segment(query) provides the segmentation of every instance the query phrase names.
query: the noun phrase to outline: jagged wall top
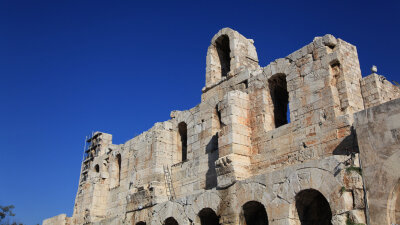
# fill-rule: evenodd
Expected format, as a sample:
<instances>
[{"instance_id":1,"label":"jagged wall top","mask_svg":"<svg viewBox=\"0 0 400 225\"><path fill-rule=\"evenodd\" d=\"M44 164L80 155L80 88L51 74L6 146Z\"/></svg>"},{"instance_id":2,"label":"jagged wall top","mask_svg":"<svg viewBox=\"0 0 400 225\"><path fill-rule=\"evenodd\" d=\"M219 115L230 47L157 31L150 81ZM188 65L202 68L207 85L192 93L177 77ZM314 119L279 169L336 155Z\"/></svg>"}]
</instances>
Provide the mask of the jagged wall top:
<instances>
[{"instance_id":1,"label":"jagged wall top","mask_svg":"<svg viewBox=\"0 0 400 225\"><path fill-rule=\"evenodd\" d=\"M222 81L237 74L245 68L254 69L258 66L258 56L252 39L248 39L236 31L229 28L223 28L211 39L211 44L208 48L206 62L206 85L203 91L205 91L221 82Z\"/></svg>"}]
</instances>

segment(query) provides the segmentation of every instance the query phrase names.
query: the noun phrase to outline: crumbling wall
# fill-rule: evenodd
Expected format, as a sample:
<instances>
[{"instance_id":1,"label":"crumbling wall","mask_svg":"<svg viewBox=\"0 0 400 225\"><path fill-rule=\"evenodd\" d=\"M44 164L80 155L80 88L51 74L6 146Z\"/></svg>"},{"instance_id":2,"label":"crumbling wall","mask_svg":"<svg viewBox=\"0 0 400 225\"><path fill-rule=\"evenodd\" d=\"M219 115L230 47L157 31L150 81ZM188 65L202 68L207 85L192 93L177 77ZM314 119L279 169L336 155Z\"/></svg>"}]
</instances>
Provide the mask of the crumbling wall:
<instances>
[{"instance_id":1,"label":"crumbling wall","mask_svg":"<svg viewBox=\"0 0 400 225\"><path fill-rule=\"evenodd\" d=\"M370 180L373 175L369 173L363 175L359 161L359 152L360 139L353 126L353 113L374 105L399 97L396 87L378 79L374 74L362 80L356 47L330 35L315 38L311 43L283 58L278 59L263 68L258 65L258 60L253 41L228 28L224 28L213 37L207 53L206 81L200 104L188 110L171 112L171 119L154 125L151 129L120 145L111 144L111 135L104 134L105 141L97 155L82 165L81 183L78 190L71 224L163 224L167 222L182 224L204 224L204 220L211 224L243 224L247 223L300 225L306 220L321 224L345 225L348 220L358 223L365 223L365 207L363 176ZM250 219L255 215L261 215L262 221ZM398 200L390 202L392 209L397 207ZM384 110L380 115L385 115L390 111ZM397 196L397 192L393 190L391 196ZM309 210L319 212L310 215Z\"/></svg>"},{"instance_id":2,"label":"crumbling wall","mask_svg":"<svg viewBox=\"0 0 400 225\"><path fill-rule=\"evenodd\" d=\"M66 214L62 214L55 216L51 218L46 219L43 221L43 225L70 225L70 218L67 217Z\"/></svg>"},{"instance_id":3,"label":"crumbling wall","mask_svg":"<svg viewBox=\"0 0 400 225\"><path fill-rule=\"evenodd\" d=\"M386 102L400 97L400 88L387 81L385 77L382 76L375 73L373 73L368 76L361 79L361 86L365 108L369 108Z\"/></svg>"}]
</instances>

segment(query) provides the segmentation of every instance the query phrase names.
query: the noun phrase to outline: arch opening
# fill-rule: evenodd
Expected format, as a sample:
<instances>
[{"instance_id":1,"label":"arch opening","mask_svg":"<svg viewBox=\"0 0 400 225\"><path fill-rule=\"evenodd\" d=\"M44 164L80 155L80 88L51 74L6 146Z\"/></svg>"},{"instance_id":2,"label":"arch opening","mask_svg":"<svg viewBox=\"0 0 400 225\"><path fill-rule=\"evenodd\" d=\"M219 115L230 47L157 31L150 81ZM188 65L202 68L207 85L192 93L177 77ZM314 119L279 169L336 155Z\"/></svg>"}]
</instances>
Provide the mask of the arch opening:
<instances>
[{"instance_id":1,"label":"arch opening","mask_svg":"<svg viewBox=\"0 0 400 225\"><path fill-rule=\"evenodd\" d=\"M146 223L142 221L138 222L137 221L136 225L146 225Z\"/></svg>"},{"instance_id":2,"label":"arch opening","mask_svg":"<svg viewBox=\"0 0 400 225\"><path fill-rule=\"evenodd\" d=\"M118 171L117 175L118 173L118 186L120 181L121 175L121 156L119 153L116 157L117 159Z\"/></svg>"},{"instance_id":3,"label":"arch opening","mask_svg":"<svg viewBox=\"0 0 400 225\"><path fill-rule=\"evenodd\" d=\"M312 225L316 224L323 225L332 225L331 221L332 219L332 214L330 206L328 202L324 196L318 191L312 189L308 189L300 192L296 195L295 200L296 208L297 212L301 225Z\"/></svg>"},{"instance_id":4,"label":"arch opening","mask_svg":"<svg viewBox=\"0 0 400 225\"><path fill-rule=\"evenodd\" d=\"M274 116L275 128L277 128L288 123L290 121L289 108L289 95L287 89L286 75L284 74L277 74L273 76L268 80L269 85L270 93L272 99L274 111Z\"/></svg>"},{"instance_id":5,"label":"arch opening","mask_svg":"<svg viewBox=\"0 0 400 225\"><path fill-rule=\"evenodd\" d=\"M172 217L167 218L164 222L164 225L179 225L177 221Z\"/></svg>"},{"instance_id":6,"label":"arch opening","mask_svg":"<svg viewBox=\"0 0 400 225\"><path fill-rule=\"evenodd\" d=\"M229 37L226 35L221 35L220 37L216 39L215 44L221 69L221 78L224 77L226 77L228 73L230 70L230 62L231 60L230 55L231 49L230 51L229 41Z\"/></svg>"},{"instance_id":7,"label":"arch opening","mask_svg":"<svg viewBox=\"0 0 400 225\"><path fill-rule=\"evenodd\" d=\"M99 165L97 163L94 168L96 173L99 173L100 171Z\"/></svg>"},{"instance_id":8,"label":"arch opening","mask_svg":"<svg viewBox=\"0 0 400 225\"><path fill-rule=\"evenodd\" d=\"M187 124L184 122L180 122L178 126L178 130L179 138L178 137L179 150L181 153L181 160L182 162L187 160Z\"/></svg>"},{"instance_id":9,"label":"arch opening","mask_svg":"<svg viewBox=\"0 0 400 225\"><path fill-rule=\"evenodd\" d=\"M219 216L217 216L213 209L207 208L205 208L201 210L198 215L200 219L201 225L220 225L219 220Z\"/></svg>"},{"instance_id":10,"label":"arch opening","mask_svg":"<svg viewBox=\"0 0 400 225\"><path fill-rule=\"evenodd\" d=\"M255 201L251 201L249 202L248 202L242 206L242 213L241 224L244 225L268 225L268 218L266 210L264 206L264 205L259 202Z\"/></svg>"}]
</instances>

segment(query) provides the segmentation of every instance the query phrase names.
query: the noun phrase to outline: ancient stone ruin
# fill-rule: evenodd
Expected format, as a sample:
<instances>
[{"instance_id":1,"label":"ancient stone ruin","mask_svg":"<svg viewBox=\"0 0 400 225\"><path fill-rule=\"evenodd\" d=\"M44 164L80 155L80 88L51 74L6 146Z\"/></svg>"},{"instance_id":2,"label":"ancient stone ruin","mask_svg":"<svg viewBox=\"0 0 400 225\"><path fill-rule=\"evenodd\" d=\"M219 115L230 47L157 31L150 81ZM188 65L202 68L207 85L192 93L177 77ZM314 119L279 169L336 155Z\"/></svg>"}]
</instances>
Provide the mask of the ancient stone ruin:
<instances>
[{"instance_id":1,"label":"ancient stone ruin","mask_svg":"<svg viewBox=\"0 0 400 225\"><path fill-rule=\"evenodd\" d=\"M260 67L253 40L246 38L233 29L223 28L212 38L206 58L206 84L202 91L201 103L187 111L172 111L170 120L157 123L149 130L122 144L112 144L112 135L96 131L87 141L88 145L81 169L80 180L72 217L68 217L64 214L44 220L43 225L109 224L156 225L194 224L209 225L227 224L238 225L330 225L361 224L381 225L400 224L400 89L372 70L372 74L362 78L356 47L331 35L316 38L309 44L287 56L276 60L265 67Z\"/></svg>"}]
</instances>

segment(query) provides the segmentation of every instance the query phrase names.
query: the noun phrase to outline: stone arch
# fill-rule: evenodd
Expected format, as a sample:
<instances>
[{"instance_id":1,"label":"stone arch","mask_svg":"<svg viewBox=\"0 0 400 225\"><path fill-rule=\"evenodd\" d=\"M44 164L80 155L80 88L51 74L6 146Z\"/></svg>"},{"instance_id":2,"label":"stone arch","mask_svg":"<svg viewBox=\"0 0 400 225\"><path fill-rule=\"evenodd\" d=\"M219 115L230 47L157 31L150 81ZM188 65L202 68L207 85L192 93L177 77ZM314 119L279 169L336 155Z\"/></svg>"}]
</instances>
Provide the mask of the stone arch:
<instances>
[{"instance_id":1,"label":"stone arch","mask_svg":"<svg viewBox=\"0 0 400 225\"><path fill-rule=\"evenodd\" d=\"M213 191L209 191L203 192L203 193L199 195L193 200L192 205L191 207L187 207L186 210L188 217L192 220L196 222L196 224L200 224L201 223L200 219L198 215L200 211L206 208L210 209L216 213L216 215L219 215L220 211L220 205L221 205L223 201L222 199L217 192Z\"/></svg>"},{"instance_id":2,"label":"stone arch","mask_svg":"<svg viewBox=\"0 0 400 225\"><path fill-rule=\"evenodd\" d=\"M253 46L254 41L246 38L237 32L229 28L223 28L213 37L207 53L206 82L206 88L209 88L230 76L235 75L246 67L250 69L255 69L258 65L258 57L254 45Z\"/></svg>"},{"instance_id":3,"label":"stone arch","mask_svg":"<svg viewBox=\"0 0 400 225\"><path fill-rule=\"evenodd\" d=\"M186 161L187 159L187 124L184 122L180 122L178 125L178 141L177 139L178 147L178 152L180 152L181 157L180 157L182 162Z\"/></svg>"},{"instance_id":4,"label":"stone arch","mask_svg":"<svg viewBox=\"0 0 400 225\"><path fill-rule=\"evenodd\" d=\"M164 225L179 225L179 223L174 219L176 218L170 217L166 219L165 220L163 224Z\"/></svg>"},{"instance_id":5,"label":"stone arch","mask_svg":"<svg viewBox=\"0 0 400 225\"><path fill-rule=\"evenodd\" d=\"M260 183L254 182L245 183L239 182L234 185L235 189L237 198L236 199L236 210L237 215L240 215L238 219L239 219L238 223L242 225L261 224L266 224L261 222L266 220L255 221L251 220L246 222L246 213L250 213L250 217L252 216L252 212L255 216L263 207L265 211L265 214L259 214L259 215L271 215L271 210L269 205L272 201L274 196L272 192L267 190L266 186ZM253 213L251 210L254 206L256 210ZM261 203L262 207L259 205ZM268 224L268 221L265 222ZM266 217L268 220L268 216Z\"/></svg>"},{"instance_id":6,"label":"stone arch","mask_svg":"<svg viewBox=\"0 0 400 225\"><path fill-rule=\"evenodd\" d=\"M287 88L286 74L282 73L278 73L268 78L268 83L271 99L272 100L274 121L275 128L277 128L288 123L290 119L289 117L288 119L289 105L289 94Z\"/></svg>"},{"instance_id":7,"label":"stone arch","mask_svg":"<svg viewBox=\"0 0 400 225\"><path fill-rule=\"evenodd\" d=\"M332 225L331 221L332 219L332 212L329 204L327 200L319 191L312 189L301 190L296 196L295 199L295 203L297 214L295 218L299 220L301 225L312 225L316 224L323 225Z\"/></svg>"},{"instance_id":8,"label":"stone arch","mask_svg":"<svg viewBox=\"0 0 400 225\"><path fill-rule=\"evenodd\" d=\"M189 141L188 143L189 137L193 135L195 122L192 112L189 110L185 111L175 111L171 112L171 118L173 118L173 123L171 125L175 127L176 135L176 150L173 154L173 164L183 162L192 157L191 148L191 144Z\"/></svg>"},{"instance_id":9,"label":"stone arch","mask_svg":"<svg viewBox=\"0 0 400 225\"><path fill-rule=\"evenodd\" d=\"M98 165L97 163L94 167L94 171L97 173L101 172L100 171L99 163Z\"/></svg>"},{"instance_id":10,"label":"stone arch","mask_svg":"<svg viewBox=\"0 0 400 225\"><path fill-rule=\"evenodd\" d=\"M219 220L220 217L219 217L213 209L209 208L204 208L198 213L199 223L199 224L204 225L220 225Z\"/></svg>"},{"instance_id":11,"label":"stone arch","mask_svg":"<svg viewBox=\"0 0 400 225\"><path fill-rule=\"evenodd\" d=\"M387 209L388 213L388 218L389 224L400 224L400 178L397 183L393 189L389 196Z\"/></svg>"},{"instance_id":12,"label":"stone arch","mask_svg":"<svg viewBox=\"0 0 400 225\"><path fill-rule=\"evenodd\" d=\"M262 184L254 182L250 182L248 183L237 183L234 185L236 189L236 193L240 193L241 194L237 194L237 213L239 214L241 211L241 207L245 204L250 201L255 201L259 202L265 206L268 213L268 204L272 201L273 197L272 193L267 191L266 186Z\"/></svg>"},{"instance_id":13,"label":"stone arch","mask_svg":"<svg viewBox=\"0 0 400 225\"><path fill-rule=\"evenodd\" d=\"M340 180L340 176L335 177L334 174L328 171L336 171L340 162L332 160L328 165L322 161L315 164L315 162L310 162L298 165L296 171L288 171L286 175L285 182L279 185L276 189L281 190L285 190L285 193L277 192L284 200L290 204L288 208L289 212L289 218L293 218L290 224L296 225L300 225L300 219L299 221L296 205L296 197L299 192L306 190L316 190L324 196L330 207L330 211L332 212L332 217L343 212L343 207L345 199L341 197L341 189L343 185Z\"/></svg>"},{"instance_id":14,"label":"stone arch","mask_svg":"<svg viewBox=\"0 0 400 225\"><path fill-rule=\"evenodd\" d=\"M150 224L153 225L163 225L168 218L173 218L179 224L190 224L190 221L186 214L184 207L180 204L176 202L169 201L164 203L158 204L152 208L152 216Z\"/></svg>"},{"instance_id":15,"label":"stone arch","mask_svg":"<svg viewBox=\"0 0 400 225\"><path fill-rule=\"evenodd\" d=\"M218 57L215 57L218 59L219 69L218 73L221 73L218 75L222 78L227 77L230 70L231 59L230 52L231 52L230 47L230 41L228 36L226 35L220 35L215 41L215 48Z\"/></svg>"},{"instance_id":16,"label":"stone arch","mask_svg":"<svg viewBox=\"0 0 400 225\"><path fill-rule=\"evenodd\" d=\"M253 87L258 89L263 88L265 89L259 93L267 98L260 104L262 108L261 114L265 116L262 126L265 131L269 131L286 123L290 120L294 120L293 115L290 119L289 114L289 102L295 103L299 99L294 99L292 94L289 91L291 86L297 80L292 78L300 77L300 74L295 63L290 63L288 59L280 58L271 63L263 68L263 72L257 76L256 80L260 80L260 83ZM274 101L273 95L280 96L280 92L284 93L285 97L283 101ZM280 114L276 112L276 107L273 106L277 103L282 103L284 101L282 109ZM283 122L274 121L279 118L274 115L277 114L282 115ZM274 90L282 90L273 87L277 87L283 86L283 91L279 91L275 95ZM287 80L289 76L291 79ZM283 84L284 85L275 85L278 84ZM293 107L292 111L296 109Z\"/></svg>"},{"instance_id":17,"label":"stone arch","mask_svg":"<svg viewBox=\"0 0 400 225\"><path fill-rule=\"evenodd\" d=\"M250 201L245 203L242 207L242 211L240 215L240 224L243 225L268 225L268 218L266 210L264 205L257 201Z\"/></svg>"}]
</instances>

